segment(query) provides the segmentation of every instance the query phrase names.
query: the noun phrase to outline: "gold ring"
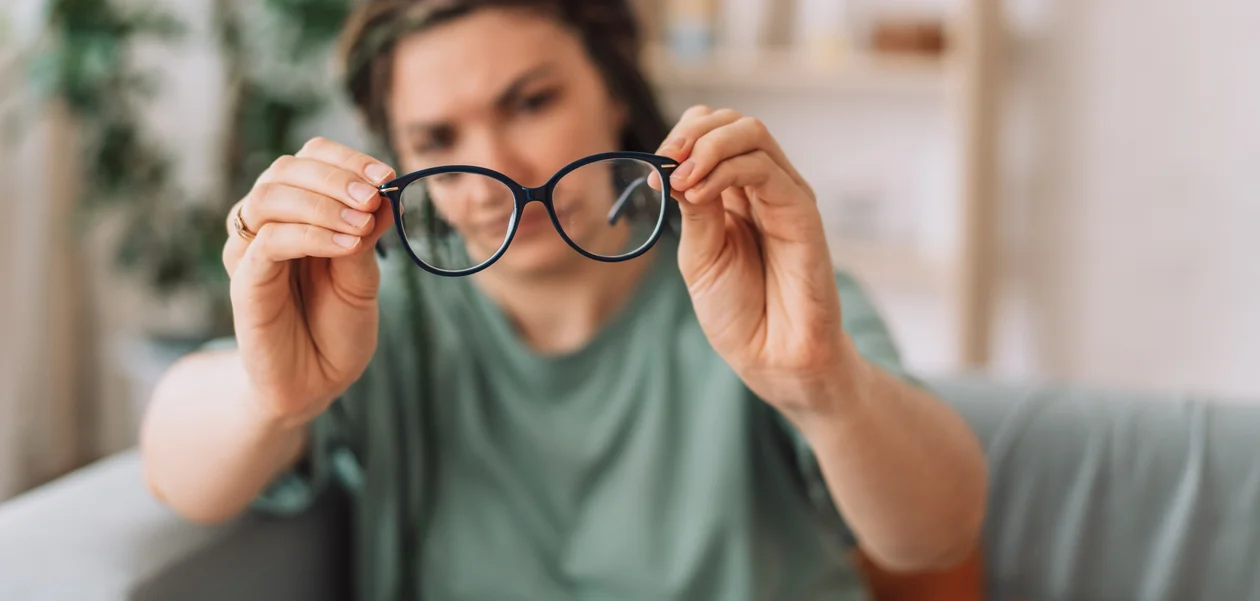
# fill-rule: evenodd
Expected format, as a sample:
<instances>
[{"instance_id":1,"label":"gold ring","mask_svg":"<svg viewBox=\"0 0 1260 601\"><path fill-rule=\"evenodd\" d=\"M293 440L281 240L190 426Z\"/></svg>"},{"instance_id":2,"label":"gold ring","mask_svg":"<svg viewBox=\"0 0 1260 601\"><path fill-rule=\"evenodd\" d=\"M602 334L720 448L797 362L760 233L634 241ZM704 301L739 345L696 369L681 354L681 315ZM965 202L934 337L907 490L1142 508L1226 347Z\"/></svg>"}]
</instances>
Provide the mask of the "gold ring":
<instances>
[{"instance_id":1,"label":"gold ring","mask_svg":"<svg viewBox=\"0 0 1260 601\"><path fill-rule=\"evenodd\" d=\"M243 204L238 205L232 216L232 223L236 233L240 237L244 240L249 241L256 237L256 233L252 232L246 224L241 214Z\"/></svg>"}]
</instances>

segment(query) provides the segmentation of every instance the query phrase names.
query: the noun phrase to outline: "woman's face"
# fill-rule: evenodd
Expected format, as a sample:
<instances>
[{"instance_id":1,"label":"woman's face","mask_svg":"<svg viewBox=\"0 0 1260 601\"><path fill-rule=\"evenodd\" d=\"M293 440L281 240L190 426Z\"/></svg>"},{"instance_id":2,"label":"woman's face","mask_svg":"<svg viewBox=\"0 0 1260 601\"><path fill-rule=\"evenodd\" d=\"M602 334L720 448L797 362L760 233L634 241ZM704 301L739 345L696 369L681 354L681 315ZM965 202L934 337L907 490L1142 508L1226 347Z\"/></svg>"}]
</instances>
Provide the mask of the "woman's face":
<instances>
[{"instance_id":1,"label":"woman's face","mask_svg":"<svg viewBox=\"0 0 1260 601\"><path fill-rule=\"evenodd\" d=\"M506 9L484 9L403 39L396 48L389 109L393 139L405 172L443 165L474 165L493 169L528 187L541 186L568 163L594 153L617 150L625 115L575 34L549 18L529 12ZM474 265L489 257L502 245L513 209L511 192L499 183L478 176L456 175L425 180L425 190L439 215L457 231ZM591 167L565 177L554 196L555 207L567 235L584 248L594 250L617 241L602 239L617 234L609 225L607 208L615 201L609 170ZM561 267L583 259L558 236L542 203L528 203L509 249L493 268L525 273Z\"/></svg>"}]
</instances>

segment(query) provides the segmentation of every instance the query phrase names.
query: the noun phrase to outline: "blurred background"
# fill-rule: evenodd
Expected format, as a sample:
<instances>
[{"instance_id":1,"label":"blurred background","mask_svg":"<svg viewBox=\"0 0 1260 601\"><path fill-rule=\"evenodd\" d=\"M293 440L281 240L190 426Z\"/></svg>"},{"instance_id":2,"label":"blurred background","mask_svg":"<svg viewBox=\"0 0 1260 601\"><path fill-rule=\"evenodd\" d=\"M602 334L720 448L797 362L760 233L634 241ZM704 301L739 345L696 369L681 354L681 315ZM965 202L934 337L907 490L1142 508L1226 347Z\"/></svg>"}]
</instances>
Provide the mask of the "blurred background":
<instances>
[{"instance_id":1,"label":"blurred background","mask_svg":"<svg viewBox=\"0 0 1260 601\"><path fill-rule=\"evenodd\" d=\"M926 375L974 372L1005 379L1058 380L1087 386L1180 392L1260 403L1260 117L1260 3L1250 0L1191 3L1163 0L635 0L650 37L643 57L671 115L694 103L731 107L764 120L817 192L837 264L861 278L884 312L911 368ZM205 340L232 332L220 253L227 209L277 155L294 152L312 134L371 149L336 87L330 45L352 0L4 0L0 7L0 309L0 500L135 443L138 420L156 378L170 362Z\"/></svg>"}]
</instances>

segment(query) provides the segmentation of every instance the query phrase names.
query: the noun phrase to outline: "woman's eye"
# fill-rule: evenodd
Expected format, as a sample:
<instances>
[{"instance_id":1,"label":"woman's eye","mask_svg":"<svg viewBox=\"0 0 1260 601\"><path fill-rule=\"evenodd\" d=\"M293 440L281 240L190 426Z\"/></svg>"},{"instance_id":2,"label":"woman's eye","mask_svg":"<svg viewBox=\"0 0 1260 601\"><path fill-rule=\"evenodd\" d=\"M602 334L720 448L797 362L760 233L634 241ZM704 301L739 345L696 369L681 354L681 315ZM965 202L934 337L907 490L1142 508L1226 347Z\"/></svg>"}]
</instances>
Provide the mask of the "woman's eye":
<instances>
[{"instance_id":1,"label":"woman's eye","mask_svg":"<svg viewBox=\"0 0 1260 601\"><path fill-rule=\"evenodd\" d=\"M550 91L529 95L522 98L517 107L519 111L527 113L532 113L540 111L550 104L554 98L556 94Z\"/></svg>"},{"instance_id":2,"label":"woman's eye","mask_svg":"<svg viewBox=\"0 0 1260 601\"><path fill-rule=\"evenodd\" d=\"M454 139L454 133L449 127L437 127L422 135L417 135L412 138L411 148L416 154L427 155L440 152L447 150L452 146Z\"/></svg>"},{"instance_id":3,"label":"woman's eye","mask_svg":"<svg viewBox=\"0 0 1260 601\"><path fill-rule=\"evenodd\" d=\"M443 151L449 147L449 141L441 140L427 140L418 142L413 146L413 150L418 154L424 155L431 154Z\"/></svg>"}]
</instances>

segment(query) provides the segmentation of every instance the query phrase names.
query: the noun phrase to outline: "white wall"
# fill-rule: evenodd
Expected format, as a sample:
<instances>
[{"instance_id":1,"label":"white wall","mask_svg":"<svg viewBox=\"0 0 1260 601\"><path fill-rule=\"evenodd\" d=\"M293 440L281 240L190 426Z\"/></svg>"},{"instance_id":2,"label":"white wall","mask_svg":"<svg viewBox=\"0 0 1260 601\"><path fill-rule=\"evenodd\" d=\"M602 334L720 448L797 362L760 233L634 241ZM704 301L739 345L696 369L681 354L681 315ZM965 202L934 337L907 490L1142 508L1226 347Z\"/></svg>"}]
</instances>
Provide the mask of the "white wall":
<instances>
[{"instance_id":1,"label":"white wall","mask_svg":"<svg viewBox=\"0 0 1260 601\"><path fill-rule=\"evenodd\" d=\"M1216 0L1203 4L1169 0L1109 0L1094 2L1014 2L1011 13L1019 32L1033 38L1013 66L1015 83L1005 191L1012 236L1006 249L1009 296L1005 307L1010 318L998 355L1004 373L1044 375L1107 386L1183 390L1260 397L1260 161L1260 4L1252 0Z\"/></svg>"}]
</instances>

